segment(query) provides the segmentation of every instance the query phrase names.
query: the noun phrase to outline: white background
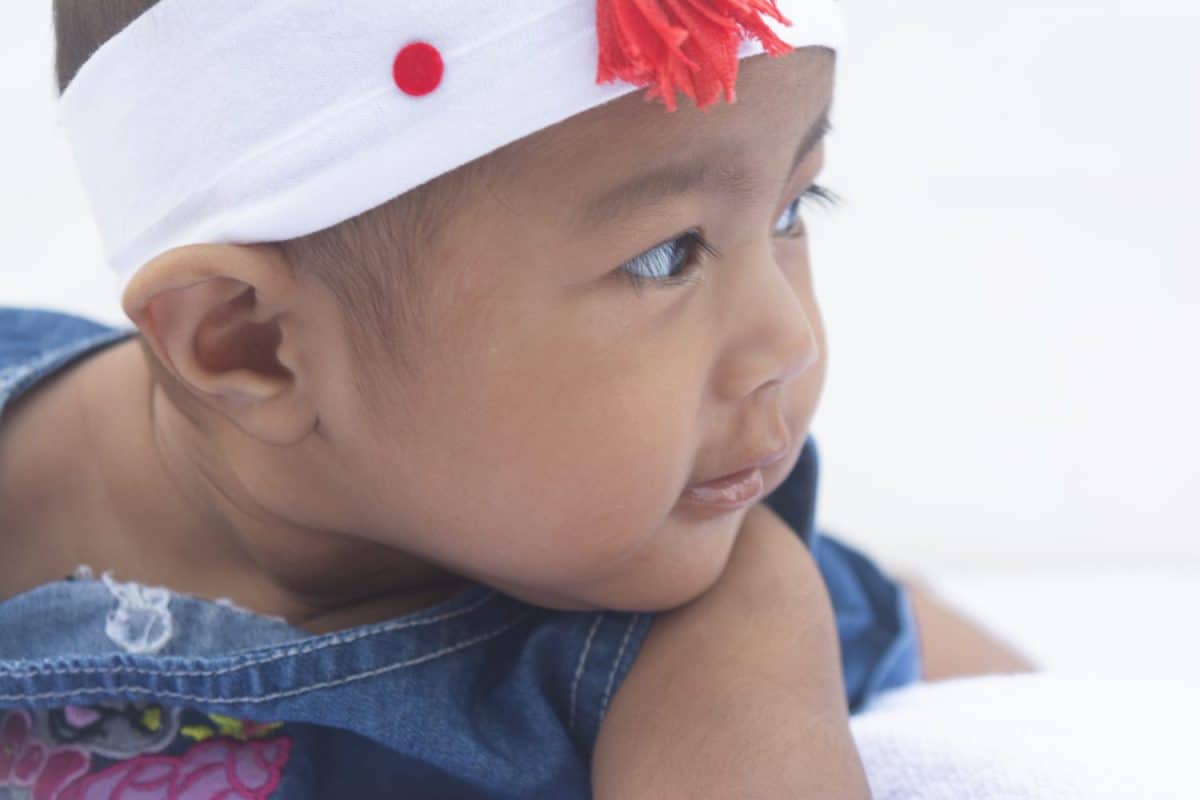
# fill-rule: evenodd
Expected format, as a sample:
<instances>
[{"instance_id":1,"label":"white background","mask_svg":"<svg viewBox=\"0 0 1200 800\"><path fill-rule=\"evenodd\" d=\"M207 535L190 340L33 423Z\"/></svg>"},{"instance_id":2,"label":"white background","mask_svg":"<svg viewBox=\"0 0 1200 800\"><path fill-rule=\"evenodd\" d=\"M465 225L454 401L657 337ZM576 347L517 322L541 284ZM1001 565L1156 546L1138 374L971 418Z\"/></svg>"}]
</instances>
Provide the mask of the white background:
<instances>
[{"instance_id":1,"label":"white background","mask_svg":"<svg viewBox=\"0 0 1200 800\"><path fill-rule=\"evenodd\" d=\"M1158 560L1200 562L1200 156L1200 5L1182 0L1006 0L1002 3L953 0L875 1L850 5L852 46L844 55L828 182L849 197L850 205L817 225L817 282L831 337L828 388L814 429L824 448L823 520L902 562L964 564L1026 562L1123 565Z\"/></svg>"},{"instance_id":2,"label":"white background","mask_svg":"<svg viewBox=\"0 0 1200 800\"><path fill-rule=\"evenodd\" d=\"M1108 645L1115 629L1136 640L1104 658L1128 670L1145 669L1146 651L1172 639L1178 671L1200 651L1183 608L1200 608L1200 376L1200 7L1190 0L908 0L849 3L851 44L840 56L839 90L824 182L847 198L839 211L813 211L816 280L831 343L828 382L813 429L822 454L820 525L903 571L922 573L1000 628L1055 663L1095 671L1095 648ZM0 8L0 304L55 306L124 324L55 114L49 0L17 0ZM1061 643L1065 624L1082 644L1068 651Z\"/></svg>"}]
</instances>

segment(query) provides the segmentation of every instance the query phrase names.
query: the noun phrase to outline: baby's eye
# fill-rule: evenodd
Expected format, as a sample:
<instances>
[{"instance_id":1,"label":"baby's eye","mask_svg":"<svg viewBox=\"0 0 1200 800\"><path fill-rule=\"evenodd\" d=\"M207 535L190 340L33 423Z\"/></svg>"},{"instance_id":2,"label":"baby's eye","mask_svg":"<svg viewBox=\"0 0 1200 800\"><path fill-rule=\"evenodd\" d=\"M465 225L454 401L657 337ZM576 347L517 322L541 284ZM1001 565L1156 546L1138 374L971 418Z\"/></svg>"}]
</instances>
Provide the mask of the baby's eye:
<instances>
[{"instance_id":1,"label":"baby's eye","mask_svg":"<svg viewBox=\"0 0 1200 800\"><path fill-rule=\"evenodd\" d=\"M822 186L814 184L791 202L777 222L773 233L782 236L799 236L804 234L802 211L806 203L815 202L831 206L837 205L839 201L838 196L830 190Z\"/></svg>"},{"instance_id":2,"label":"baby's eye","mask_svg":"<svg viewBox=\"0 0 1200 800\"><path fill-rule=\"evenodd\" d=\"M635 257L620 267L637 289L648 283L658 286L672 286L685 283L698 265L701 252L718 255L698 230L693 229L669 241L663 243Z\"/></svg>"},{"instance_id":3,"label":"baby's eye","mask_svg":"<svg viewBox=\"0 0 1200 800\"><path fill-rule=\"evenodd\" d=\"M636 289L648 283L660 287L674 286L686 283L699 266L701 252L718 257L718 252L707 241L699 230L692 229L639 255L621 266L619 270L625 273ZM823 187L815 184L794 199L777 221L773 233L780 236L800 236L804 234L801 212L805 204L815 200L828 205L837 205L838 195Z\"/></svg>"}]
</instances>

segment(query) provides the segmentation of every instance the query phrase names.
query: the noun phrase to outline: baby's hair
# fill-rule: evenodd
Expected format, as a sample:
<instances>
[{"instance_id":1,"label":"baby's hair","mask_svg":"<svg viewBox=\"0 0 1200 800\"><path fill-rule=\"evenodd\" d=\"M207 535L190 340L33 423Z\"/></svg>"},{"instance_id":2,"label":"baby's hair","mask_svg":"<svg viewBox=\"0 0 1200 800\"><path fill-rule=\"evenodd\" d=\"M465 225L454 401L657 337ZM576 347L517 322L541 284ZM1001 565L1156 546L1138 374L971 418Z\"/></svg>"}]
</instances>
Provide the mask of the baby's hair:
<instances>
[{"instance_id":1,"label":"baby's hair","mask_svg":"<svg viewBox=\"0 0 1200 800\"><path fill-rule=\"evenodd\" d=\"M410 358L420 322L420 293L418 259L430 257L442 220L453 210L462 188L480 172L480 162L474 162L335 226L298 238L275 243L298 275L312 275L331 291L345 311L344 321L358 364L355 373L359 391L371 402L378 399L377 390L383 360L411 378L415 370ZM53 0L58 90L63 93L86 61L109 40L159 1L155 0Z\"/></svg>"}]
</instances>

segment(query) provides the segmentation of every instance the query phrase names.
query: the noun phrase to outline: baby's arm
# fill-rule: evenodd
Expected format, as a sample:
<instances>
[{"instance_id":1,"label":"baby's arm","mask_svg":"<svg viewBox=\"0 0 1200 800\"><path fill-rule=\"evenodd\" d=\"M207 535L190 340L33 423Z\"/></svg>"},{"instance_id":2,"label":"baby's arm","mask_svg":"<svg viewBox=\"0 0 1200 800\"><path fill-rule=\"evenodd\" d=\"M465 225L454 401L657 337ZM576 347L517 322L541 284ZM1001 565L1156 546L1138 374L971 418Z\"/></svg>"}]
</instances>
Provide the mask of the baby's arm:
<instances>
[{"instance_id":1,"label":"baby's arm","mask_svg":"<svg viewBox=\"0 0 1200 800\"><path fill-rule=\"evenodd\" d=\"M820 573L803 541L772 511L762 503L748 512L729 562L718 582L705 594L685 606L657 615L630 673L614 697L600 729L592 767L593 792L597 800L653 798L836 798L848 800L871 797L864 771L851 735L833 610Z\"/></svg>"},{"instance_id":2,"label":"baby's arm","mask_svg":"<svg viewBox=\"0 0 1200 800\"><path fill-rule=\"evenodd\" d=\"M1037 671L1038 667L1021 650L945 600L923 578L902 576L898 579L909 594L917 628L921 654L922 670L921 679L929 682L976 675L1025 673Z\"/></svg>"}]
</instances>

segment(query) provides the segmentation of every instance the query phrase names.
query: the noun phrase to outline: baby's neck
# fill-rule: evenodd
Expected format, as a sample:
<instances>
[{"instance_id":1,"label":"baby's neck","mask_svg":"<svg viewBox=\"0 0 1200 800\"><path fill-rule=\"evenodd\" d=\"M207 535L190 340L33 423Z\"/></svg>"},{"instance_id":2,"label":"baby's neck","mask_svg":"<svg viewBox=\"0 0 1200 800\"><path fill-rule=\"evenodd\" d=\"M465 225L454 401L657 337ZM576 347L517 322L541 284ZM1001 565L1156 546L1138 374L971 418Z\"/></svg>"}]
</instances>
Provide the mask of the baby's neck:
<instances>
[{"instance_id":1,"label":"baby's neck","mask_svg":"<svg viewBox=\"0 0 1200 800\"><path fill-rule=\"evenodd\" d=\"M0 545L18 555L0 574L0 599L71 574L82 563L99 572L111 569L118 580L157 585L208 599L226 597L241 606L316 633L392 618L447 599L467 583L436 567L386 547L343 534L303 529L242 510L214 467L196 456L205 450L197 432L152 380L137 338L109 348L46 381L5 415L0 433Z\"/></svg>"}]
</instances>

